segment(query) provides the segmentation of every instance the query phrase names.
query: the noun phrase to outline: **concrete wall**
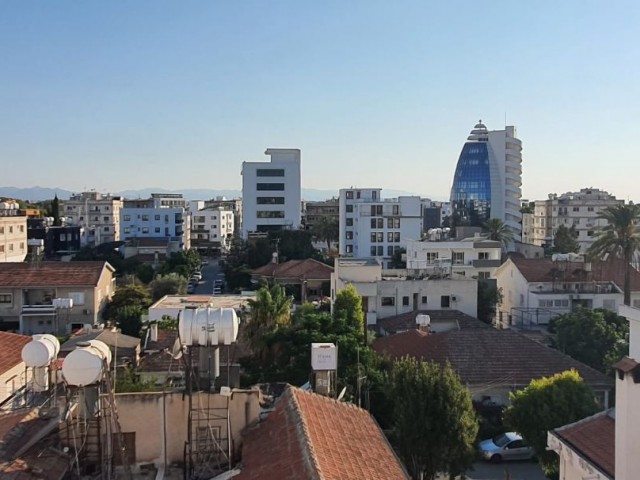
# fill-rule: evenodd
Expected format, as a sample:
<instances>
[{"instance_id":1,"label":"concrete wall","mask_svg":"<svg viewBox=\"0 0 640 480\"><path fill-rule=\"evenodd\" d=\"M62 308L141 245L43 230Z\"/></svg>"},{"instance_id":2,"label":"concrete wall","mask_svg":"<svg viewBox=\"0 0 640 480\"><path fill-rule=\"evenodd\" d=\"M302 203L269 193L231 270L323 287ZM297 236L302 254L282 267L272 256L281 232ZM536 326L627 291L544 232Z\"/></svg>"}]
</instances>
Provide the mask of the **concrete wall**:
<instances>
[{"instance_id":1,"label":"concrete wall","mask_svg":"<svg viewBox=\"0 0 640 480\"><path fill-rule=\"evenodd\" d=\"M26 374L24 362L20 362L16 365L3 373L0 379L0 402L2 402L11 396L17 390L24 386L26 382Z\"/></svg>"}]
</instances>

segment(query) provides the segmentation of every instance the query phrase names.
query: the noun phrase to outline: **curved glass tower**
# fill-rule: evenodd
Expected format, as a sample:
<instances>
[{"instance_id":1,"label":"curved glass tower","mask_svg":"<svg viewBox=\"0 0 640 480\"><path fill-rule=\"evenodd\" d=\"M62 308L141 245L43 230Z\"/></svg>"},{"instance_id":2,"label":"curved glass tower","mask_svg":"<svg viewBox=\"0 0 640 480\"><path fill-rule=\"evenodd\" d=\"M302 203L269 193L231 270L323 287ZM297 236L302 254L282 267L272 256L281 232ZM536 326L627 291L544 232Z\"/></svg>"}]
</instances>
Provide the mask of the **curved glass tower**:
<instances>
[{"instance_id":1,"label":"curved glass tower","mask_svg":"<svg viewBox=\"0 0 640 480\"><path fill-rule=\"evenodd\" d=\"M511 125L500 131L489 131L481 121L475 125L461 151L457 165L451 192L451 202L454 225L482 226L489 218L498 218L511 227L518 241L521 236L521 215L520 210L521 188L521 142L515 136L515 128Z\"/></svg>"}]
</instances>

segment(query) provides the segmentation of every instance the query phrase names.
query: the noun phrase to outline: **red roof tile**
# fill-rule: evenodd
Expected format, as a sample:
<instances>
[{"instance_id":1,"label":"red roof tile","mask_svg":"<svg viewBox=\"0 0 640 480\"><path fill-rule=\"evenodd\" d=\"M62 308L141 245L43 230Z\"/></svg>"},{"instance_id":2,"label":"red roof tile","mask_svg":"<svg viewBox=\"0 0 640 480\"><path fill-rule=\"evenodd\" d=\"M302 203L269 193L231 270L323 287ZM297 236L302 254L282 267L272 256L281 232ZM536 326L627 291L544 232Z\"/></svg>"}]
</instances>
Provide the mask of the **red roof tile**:
<instances>
[{"instance_id":1,"label":"red roof tile","mask_svg":"<svg viewBox=\"0 0 640 480\"><path fill-rule=\"evenodd\" d=\"M612 410L608 410L577 422L555 429L552 433L598 469L612 478L615 478L615 421L612 417Z\"/></svg>"},{"instance_id":2,"label":"red roof tile","mask_svg":"<svg viewBox=\"0 0 640 480\"><path fill-rule=\"evenodd\" d=\"M394 333L402 331L411 330L416 328L416 316L419 314L426 314L430 316L432 322L456 322L461 330L468 329L482 329L491 328L489 325L475 318L457 310L418 310L380 319L378 320L376 326L388 333Z\"/></svg>"},{"instance_id":3,"label":"red roof tile","mask_svg":"<svg viewBox=\"0 0 640 480\"><path fill-rule=\"evenodd\" d=\"M28 336L5 332L0 332L0 376L9 370L22 362L21 352L24 345L30 342L32 338Z\"/></svg>"},{"instance_id":4,"label":"red roof tile","mask_svg":"<svg viewBox=\"0 0 640 480\"><path fill-rule=\"evenodd\" d=\"M333 267L313 259L307 259L303 260L290 260L280 264L270 263L256 269L252 273L255 275L285 279L316 280L324 280L329 281L334 270Z\"/></svg>"},{"instance_id":5,"label":"red roof tile","mask_svg":"<svg viewBox=\"0 0 640 480\"><path fill-rule=\"evenodd\" d=\"M60 286L96 286L105 267L114 271L112 266L105 262L79 261L77 262L44 262L36 264L28 263L0 263L0 287L20 288Z\"/></svg>"},{"instance_id":6,"label":"red roof tile","mask_svg":"<svg viewBox=\"0 0 640 480\"><path fill-rule=\"evenodd\" d=\"M288 480L311 479L334 480L382 480L409 479L407 474L375 421L366 410L290 386L276 403L275 411L253 430L248 431L243 447L241 472L236 478L240 480Z\"/></svg>"},{"instance_id":7,"label":"red roof tile","mask_svg":"<svg viewBox=\"0 0 640 480\"><path fill-rule=\"evenodd\" d=\"M505 330L485 329L465 330L426 335L417 335L411 331L377 339L373 342L373 348L379 353L387 354L393 358L399 358L406 355L441 364L449 361L464 383L471 385L480 385L499 382L504 385L524 386L529 384L531 380L552 375L571 369L577 370L585 381L592 386L612 388L614 383L613 379L578 361L558 351L516 332Z\"/></svg>"}]
</instances>

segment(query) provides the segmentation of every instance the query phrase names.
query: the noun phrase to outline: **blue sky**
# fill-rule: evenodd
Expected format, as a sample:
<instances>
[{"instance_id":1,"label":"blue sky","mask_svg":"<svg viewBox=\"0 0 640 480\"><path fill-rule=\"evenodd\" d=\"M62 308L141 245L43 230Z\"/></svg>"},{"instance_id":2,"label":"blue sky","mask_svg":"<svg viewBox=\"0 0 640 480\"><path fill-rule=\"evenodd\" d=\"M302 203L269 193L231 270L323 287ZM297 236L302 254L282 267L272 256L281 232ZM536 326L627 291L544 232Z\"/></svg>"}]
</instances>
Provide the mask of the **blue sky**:
<instances>
[{"instance_id":1,"label":"blue sky","mask_svg":"<svg viewBox=\"0 0 640 480\"><path fill-rule=\"evenodd\" d=\"M241 188L240 162L261 160L266 147L302 148L302 187L330 189L354 185L404 190L444 199L448 196L457 158L468 133L479 118L491 129L503 128L505 122L516 125L524 146L523 195L531 200L590 186L603 188L622 198L640 201L636 170L638 156L632 147L638 134L640 103L640 2L575 0L525 2L503 1L322 1L61 1L0 0L0 163L0 185L25 186L40 185L79 190L86 187L108 192L143 187L185 188Z\"/></svg>"}]
</instances>

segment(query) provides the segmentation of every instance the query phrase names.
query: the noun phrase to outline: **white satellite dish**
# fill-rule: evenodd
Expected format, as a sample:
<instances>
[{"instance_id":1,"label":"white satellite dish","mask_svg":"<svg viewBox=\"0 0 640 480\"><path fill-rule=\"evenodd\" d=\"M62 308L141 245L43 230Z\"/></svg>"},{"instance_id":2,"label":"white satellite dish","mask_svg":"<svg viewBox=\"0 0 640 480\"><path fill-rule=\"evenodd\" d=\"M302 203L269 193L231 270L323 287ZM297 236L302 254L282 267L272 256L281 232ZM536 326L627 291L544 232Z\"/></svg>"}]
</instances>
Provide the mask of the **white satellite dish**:
<instances>
[{"instance_id":1,"label":"white satellite dish","mask_svg":"<svg viewBox=\"0 0 640 480\"><path fill-rule=\"evenodd\" d=\"M337 401L341 401L343 398L346 392L346 387L347 386L343 387L343 388L338 396Z\"/></svg>"}]
</instances>

